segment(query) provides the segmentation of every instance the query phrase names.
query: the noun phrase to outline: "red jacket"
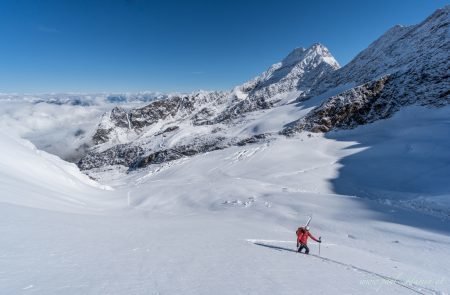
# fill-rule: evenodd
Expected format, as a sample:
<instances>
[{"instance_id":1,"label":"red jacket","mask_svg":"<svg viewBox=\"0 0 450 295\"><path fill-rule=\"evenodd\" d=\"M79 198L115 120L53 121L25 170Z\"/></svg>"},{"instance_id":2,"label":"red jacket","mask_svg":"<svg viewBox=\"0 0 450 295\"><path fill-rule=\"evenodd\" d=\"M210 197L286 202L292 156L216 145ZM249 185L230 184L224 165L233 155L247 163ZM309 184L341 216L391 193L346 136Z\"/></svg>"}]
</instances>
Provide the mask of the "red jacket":
<instances>
[{"instance_id":1,"label":"red jacket","mask_svg":"<svg viewBox=\"0 0 450 295\"><path fill-rule=\"evenodd\" d=\"M309 237L315 241L318 242L320 241L314 237L311 233L304 228L300 227L301 228L298 228L296 232L297 236L297 241L298 243L306 245L307 243L308 237Z\"/></svg>"}]
</instances>

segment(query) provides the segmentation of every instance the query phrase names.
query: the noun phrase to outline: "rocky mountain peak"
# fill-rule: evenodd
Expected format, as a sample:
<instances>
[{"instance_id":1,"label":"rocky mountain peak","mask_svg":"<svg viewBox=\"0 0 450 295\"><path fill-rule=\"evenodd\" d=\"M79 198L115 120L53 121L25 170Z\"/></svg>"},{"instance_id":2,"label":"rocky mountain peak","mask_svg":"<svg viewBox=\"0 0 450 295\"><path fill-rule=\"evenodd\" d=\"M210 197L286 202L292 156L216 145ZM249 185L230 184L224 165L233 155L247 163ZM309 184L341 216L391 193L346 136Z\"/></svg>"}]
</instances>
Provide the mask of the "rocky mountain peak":
<instances>
[{"instance_id":1,"label":"rocky mountain peak","mask_svg":"<svg viewBox=\"0 0 450 295\"><path fill-rule=\"evenodd\" d=\"M446 20L448 23L448 16L450 12L450 4L445 6L442 8L438 9L432 14L428 17L426 18L422 24L426 23L430 23L437 22L439 23Z\"/></svg>"},{"instance_id":2,"label":"rocky mountain peak","mask_svg":"<svg viewBox=\"0 0 450 295\"><path fill-rule=\"evenodd\" d=\"M422 22L416 25L405 26L397 25L390 29L371 44L346 65L338 70L323 77L312 91L305 96L308 97L313 97L321 94L329 90L343 85L356 86L378 79L382 76L388 74L414 73L421 76L426 72L432 76L441 77L445 77L445 71L448 71L448 53L450 49L450 36L449 32L450 24L450 5L439 9Z\"/></svg>"},{"instance_id":3,"label":"rocky mountain peak","mask_svg":"<svg viewBox=\"0 0 450 295\"><path fill-rule=\"evenodd\" d=\"M243 92L248 94L248 97L256 99L264 99L269 101L274 100L275 95L282 93L296 91L302 92L309 91L321 77L334 71L340 67L338 63L327 48L318 42L306 49L302 48L296 48L291 52L280 62L273 65L266 71L259 76L239 87Z\"/></svg>"},{"instance_id":4,"label":"rocky mountain peak","mask_svg":"<svg viewBox=\"0 0 450 295\"><path fill-rule=\"evenodd\" d=\"M308 57L318 58L322 58L324 62L325 62L336 68L336 69L340 67L339 64L332 55L328 48L323 45L320 43L315 43L305 50L305 59Z\"/></svg>"},{"instance_id":5,"label":"rocky mountain peak","mask_svg":"<svg viewBox=\"0 0 450 295\"><path fill-rule=\"evenodd\" d=\"M316 64L322 62L326 63L336 69L340 67L338 63L332 55L328 48L320 43L313 43L310 47L306 48L297 48L292 51L279 63L275 64L270 68L269 68L268 72L272 69L278 70L283 68L292 67L292 71L295 68L302 68L310 66L312 64Z\"/></svg>"},{"instance_id":6,"label":"rocky mountain peak","mask_svg":"<svg viewBox=\"0 0 450 295\"><path fill-rule=\"evenodd\" d=\"M290 65L298 63L303 57L306 50L305 48L301 47L297 48L296 48L289 53L282 61L282 63L286 65Z\"/></svg>"},{"instance_id":7,"label":"rocky mountain peak","mask_svg":"<svg viewBox=\"0 0 450 295\"><path fill-rule=\"evenodd\" d=\"M450 77L449 73L450 63L449 53L450 49L450 5L436 11L421 23L410 26L396 26L392 28L371 44L344 67L324 77L306 97L297 99L302 100L326 93L336 93L306 117L285 128L284 135L292 131L298 132L304 130L325 132L339 129L354 128L360 125L391 117L403 107L414 105L441 107L450 104Z\"/></svg>"},{"instance_id":8,"label":"rocky mountain peak","mask_svg":"<svg viewBox=\"0 0 450 295\"><path fill-rule=\"evenodd\" d=\"M328 48L323 45L319 43L315 43L305 50L302 63L306 64L315 65L322 63L326 64L330 66L334 69L339 69L340 67L339 63L336 60L328 49Z\"/></svg>"}]
</instances>

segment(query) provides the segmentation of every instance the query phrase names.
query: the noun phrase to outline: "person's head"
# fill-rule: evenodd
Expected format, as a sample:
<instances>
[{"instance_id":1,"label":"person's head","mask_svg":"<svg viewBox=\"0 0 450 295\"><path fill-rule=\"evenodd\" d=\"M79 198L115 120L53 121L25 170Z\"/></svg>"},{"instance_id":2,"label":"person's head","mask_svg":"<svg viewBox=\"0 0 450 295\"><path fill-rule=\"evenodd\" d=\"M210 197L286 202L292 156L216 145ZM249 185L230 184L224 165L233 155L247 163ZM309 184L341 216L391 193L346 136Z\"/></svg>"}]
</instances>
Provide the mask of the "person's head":
<instances>
[{"instance_id":1,"label":"person's head","mask_svg":"<svg viewBox=\"0 0 450 295\"><path fill-rule=\"evenodd\" d=\"M309 231L310 229L309 225L308 227L307 225L305 228L306 231Z\"/></svg>"}]
</instances>

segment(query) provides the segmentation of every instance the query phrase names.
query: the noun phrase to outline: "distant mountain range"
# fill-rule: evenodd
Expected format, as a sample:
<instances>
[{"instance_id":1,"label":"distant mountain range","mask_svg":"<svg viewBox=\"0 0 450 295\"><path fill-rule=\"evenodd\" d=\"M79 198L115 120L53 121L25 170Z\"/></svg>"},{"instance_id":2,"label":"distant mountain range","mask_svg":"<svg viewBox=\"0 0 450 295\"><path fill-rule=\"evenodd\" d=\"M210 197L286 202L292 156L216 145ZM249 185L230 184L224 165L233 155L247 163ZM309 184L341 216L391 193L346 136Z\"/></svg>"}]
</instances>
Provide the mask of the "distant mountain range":
<instances>
[{"instance_id":1,"label":"distant mountain range","mask_svg":"<svg viewBox=\"0 0 450 295\"><path fill-rule=\"evenodd\" d=\"M227 92L214 92L200 91L183 95L177 94L153 96L150 103L143 107L126 109L119 106L104 114L92 139L93 145L78 164L83 171L113 165L122 165L132 169L238 145L243 145L264 141L275 140L279 136L292 136L300 132L328 132L332 130L348 129L392 117L400 108L415 105L431 108L441 107L450 104L450 16L450 5L438 10L420 24L406 27L396 26L388 31L359 54L348 64L342 68L323 44L315 44L306 49L298 47L280 62L273 65L259 76ZM130 98L119 96L110 96L111 102L121 102Z\"/></svg>"}]
</instances>

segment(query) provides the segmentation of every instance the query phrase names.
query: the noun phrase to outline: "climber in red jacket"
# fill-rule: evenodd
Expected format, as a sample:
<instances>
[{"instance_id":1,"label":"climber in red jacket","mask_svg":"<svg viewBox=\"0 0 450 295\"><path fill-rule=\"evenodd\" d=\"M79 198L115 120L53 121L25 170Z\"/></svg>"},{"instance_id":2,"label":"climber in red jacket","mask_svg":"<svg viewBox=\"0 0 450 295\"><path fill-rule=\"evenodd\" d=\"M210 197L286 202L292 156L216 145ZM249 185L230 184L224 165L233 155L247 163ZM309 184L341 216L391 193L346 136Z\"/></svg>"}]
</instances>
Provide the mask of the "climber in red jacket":
<instances>
[{"instance_id":1,"label":"climber in red jacket","mask_svg":"<svg viewBox=\"0 0 450 295\"><path fill-rule=\"evenodd\" d=\"M307 227L302 227L298 228L296 232L297 236L297 244L298 252L300 253L303 249L304 247L305 251L305 254L309 254L309 246L308 248L307 243L308 237L319 243L321 243L321 238L317 239L309 232L309 226L305 226Z\"/></svg>"}]
</instances>

